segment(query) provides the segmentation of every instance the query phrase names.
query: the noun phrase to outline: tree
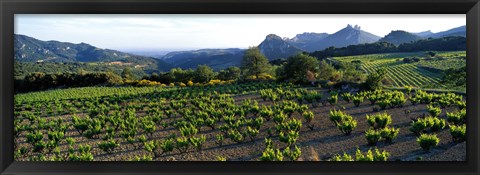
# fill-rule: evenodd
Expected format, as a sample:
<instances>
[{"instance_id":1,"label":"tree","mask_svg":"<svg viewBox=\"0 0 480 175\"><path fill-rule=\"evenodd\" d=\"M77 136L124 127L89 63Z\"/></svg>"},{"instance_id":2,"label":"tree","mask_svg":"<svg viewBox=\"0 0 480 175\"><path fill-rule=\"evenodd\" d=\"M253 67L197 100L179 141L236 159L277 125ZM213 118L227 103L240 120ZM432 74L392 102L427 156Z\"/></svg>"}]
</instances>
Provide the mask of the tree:
<instances>
[{"instance_id":1,"label":"tree","mask_svg":"<svg viewBox=\"0 0 480 175\"><path fill-rule=\"evenodd\" d=\"M313 57L303 54L297 54L299 55L292 56L288 58L287 62L284 66L284 68L283 75L279 75L284 79L285 79L298 83L313 82L309 79L313 78L311 76L315 77L315 75L318 71L318 68L319 64L317 59ZM310 71L310 77L309 75L308 77L309 73Z\"/></svg>"},{"instance_id":2,"label":"tree","mask_svg":"<svg viewBox=\"0 0 480 175\"><path fill-rule=\"evenodd\" d=\"M358 69L357 70L357 65L353 63L343 62L341 62L341 66L340 66L343 73L342 81L346 82L355 83L360 83L366 80L366 76L363 72Z\"/></svg>"},{"instance_id":3,"label":"tree","mask_svg":"<svg viewBox=\"0 0 480 175\"><path fill-rule=\"evenodd\" d=\"M366 88L370 90L380 89L378 88L380 88L382 84L382 80L386 77L386 74L387 72L385 68L383 68L376 70L376 71L369 74L365 83Z\"/></svg>"},{"instance_id":4,"label":"tree","mask_svg":"<svg viewBox=\"0 0 480 175\"><path fill-rule=\"evenodd\" d=\"M122 83L122 78L113 72L111 71L109 71L105 73L106 77L107 77L107 81L109 85L118 85Z\"/></svg>"},{"instance_id":5,"label":"tree","mask_svg":"<svg viewBox=\"0 0 480 175\"><path fill-rule=\"evenodd\" d=\"M437 54L436 53L432 51L430 51L426 52L427 55L431 57L433 57Z\"/></svg>"},{"instance_id":6,"label":"tree","mask_svg":"<svg viewBox=\"0 0 480 175\"><path fill-rule=\"evenodd\" d=\"M332 78L334 74L337 70L330 64L329 64L324 60L319 63L319 73L318 78L321 80L328 80Z\"/></svg>"},{"instance_id":7,"label":"tree","mask_svg":"<svg viewBox=\"0 0 480 175\"><path fill-rule=\"evenodd\" d=\"M246 50L241 63L241 67L244 77L255 76L259 77L258 76L263 73L267 73L269 70L271 66L268 61L268 60L264 55L260 53L260 50L256 47L250 47L250 48Z\"/></svg>"},{"instance_id":8,"label":"tree","mask_svg":"<svg viewBox=\"0 0 480 175\"><path fill-rule=\"evenodd\" d=\"M184 70L180 68L173 68L172 70L171 68L170 74L169 76L171 77L173 82L183 82L185 83L193 79L194 79L195 75L195 71L191 69Z\"/></svg>"},{"instance_id":9,"label":"tree","mask_svg":"<svg viewBox=\"0 0 480 175\"><path fill-rule=\"evenodd\" d=\"M131 68L127 67L125 68L124 68L121 75L124 80L124 81L129 80L133 80L134 78L133 72L132 72Z\"/></svg>"},{"instance_id":10,"label":"tree","mask_svg":"<svg viewBox=\"0 0 480 175\"><path fill-rule=\"evenodd\" d=\"M218 79L223 80L238 80L236 79L240 78L241 73L241 69L237 67L230 67L225 70L221 70L218 75Z\"/></svg>"},{"instance_id":11,"label":"tree","mask_svg":"<svg viewBox=\"0 0 480 175\"><path fill-rule=\"evenodd\" d=\"M204 83L209 81L215 77L215 71L214 73L213 69L206 65L199 65L196 70L195 73L194 77L194 81L197 82Z\"/></svg>"}]
</instances>

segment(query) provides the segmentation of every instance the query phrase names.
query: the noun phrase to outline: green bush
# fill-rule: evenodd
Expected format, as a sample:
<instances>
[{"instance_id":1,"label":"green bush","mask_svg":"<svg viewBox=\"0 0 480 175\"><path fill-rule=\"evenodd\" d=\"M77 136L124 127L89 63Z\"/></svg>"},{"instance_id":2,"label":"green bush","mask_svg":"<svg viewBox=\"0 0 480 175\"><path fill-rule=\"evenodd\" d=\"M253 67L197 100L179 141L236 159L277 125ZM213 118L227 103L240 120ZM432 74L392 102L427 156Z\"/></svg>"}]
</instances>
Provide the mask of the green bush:
<instances>
[{"instance_id":1,"label":"green bush","mask_svg":"<svg viewBox=\"0 0 480 175\"><path fill-rule=\"evenodd\" d=\"M362 96L354 96L353 99L353 101L356 107L359 107L362 102L364 101L364 97Z\"/></svg>"},{"instance_id":2,"label":"green bush","mask_svg":"<svg viewBox=\"0 0 480 175\"><path fill-rule=\"evenodd\" d=\"M342 156L337 154L330 160L335 161L387 161L390 154L384 150L385 151L379 151L376 147L374 151L373 152L370 148L366 153L362 153L358 147L355 153L355 158L352 157L354 156L349 155L344 152Z\"/></svg>"},{"instance_id":3,"label":"green bush","mask_svg":"<svg viewBox=\"0 0 480 175\"><path fill-rule=\"evenodd\" d=\"M230 139L237 143L240 143L244 141L244 136L238 131L234 129L230 129L229 131L228 129L228 135Z\"/></svg>"},{"instance_id":4,"label":"green bush","mask_svg":"<svg viewBox=\"0 0 480 175\"><path fill-rule=\"evenodd\" d=\"M204 144L206 140L206 136L204 135L199 136L201 137L193 137L189 138L190 143L199 151L202 149L202 145Z\"/></svg>"},{"instance_id":5,"label":"green bush","mask_svg":"<svg viewBox=\"0 0 480 175\"><path fill-rule=\"evenodd\" d=\"M420 134L427 131L433 132L438 131L442 129L446 126L446 123L444 119L441 119L434 117L429 116L425 118L419 118L417 121L413 122L410 128L410 131L418 135L419 134Z\"/></svg>"},{"instance_id":6,"label":"green bush","mask_svg":"<svg viewBox=\"0 0 480 175\"><path fill-rule=\"evenodd\" d=\"M311 123L313 121L314 117L314 113L311 111L306 111L302 113L302 115L304 118L306 122L307 123Z\"/></svg>"},{"instance_id":7,"label":"green bush","mask_svg":"<svg viewBox=\"0 0 480 175\"><path fill-rule=\"evenodd\" d=\"M447 120L448 122L453 124L456 125L461 125L466 123L466 111L464 108L463 110L459 110L461 111L455 113L451 113L447 112Z\"/></svg>"},{"instance_id":8,"label":"green bush","mask_svg":"<svg viewBox=\"0 0 480 175\"><path fill-rule=\"evenodd\" d=\"M295 145L293 149L290 149L290 147L285 148L283 151L283 156L288 158L293 161L299 160L297 159L301 156L301 152L300 148L299 148Z\"/></svg>"},{"instance_id":9,"label":"green bush","mask_svg":"<svg viewBox=\"0 0 480 175\"><path fill-rule=\"evenodd\" d=\"M112 154L114 149L118 147L119 146L120 146L117 142L117 141L113 139L109 139L111 140L104 141L98 144L99 148L108 153L108 154Z\"/></svg>"},{"instance_id":10,"label":"green bush","mask_svg":"<svg viewBox=\"0 0 480 175\"><path fill-rule=\"evenodd\" d=\"M350 102L353 98L354 97L351 93L347 92L346 93L342 93L341 95L343 100L347 102L347 103L351 103Z\"/></svg>"},{"instance_id":11,"label":"green bush","mask_svg":"<svg viewBox=\"0 0 480 175\"><path fill-rule=\"evenodd\" d=\"M262 161L281 161L283 160L283 156L282 152L278 149L268 148L266 148L262 155L260 159Z\"/></svg>"},{"instance_id":12,"label":"green bush","mask_svg":"<svg viewBox=\"0 0 480 175\"><path fill-rule=\"evenodd\" d=\"M377 102L377 105L383 110L384 110L389 106L391 105L391 101L388 99L383 99L385 100L381 100Z\"/></svg>"},{"instance_id":13,"label":"green bush","mask_svg":"<svg viewBox=\"0 0 480 175\"><path fill-rule=\"evenodd\" d=\"M245 136L246 135L248 135L252 143L253 142L254 142L255 137L259 134L259 130L255 128L253 128L249 126L248 125L246 132Z\"/></svg>"},{"instance_id":14,"label":"green bush","mask_svg":"<svg viewBox=\"0 0 480 175\"><path fill-rule=\"evenodd\" d=\"M392 123L392 120L390 115L386 113L377 113L379 114L370 115L369 117L368 113L366 116L368 124L375 129L379 129L387 127L388 125Z\"/></svg>"},{"instance_id":15,"label":"green bush","mask_svg":"<svg viewBox=\"0 0 480 175\"><path fill-rule=\"evenodd\" d=\"M333 157L332 161L354 161L354 158L353 157L349 155L344 152L343 155L338 155L338 154Z\"/></svg>"},{"instance_id":16,"label":"green bush","mask_svg":"<svg viewBox=\"0 0 480 175\"><path fill-rule=\"evenodd\" d=\"M460 126L451 125L450 128L450 134L452 135L453 141L458 142L462 142L466 140L466 126L465 124Z\"/></svg>"},{"instance_id":17,"label":"green bush","mask_svg":"<svg viewBox=\"0 0 480 175\"><path fill-rule=\"evenodd\" d=\"M435 107L431 105L428 105L427 108L430 115L434 117L438 117L441 113L441 109L439 107Z\"/></svg>"},{"instance_id":18,"label":"green bush","mask_svg":"<svg viewBox=\"0 0 480 175\"><path fill-rule=\"evenodd\" d=\"M365 136L369 145L376 145L379 140L380 142L381 137L381 133L380 132L375 130L371 128L365 132Z\"/></svg>"},{"instance_id":19,"label":"green bush","mask_svg":"<svg viewBox=\"0 0 480 175\"><path fill-rule=\"evenodd\" d=\"M283 112L279 112L275 114L274 115L273 119L275 123L280 124L278 123L283 123L287 118L287 117Z\"/></svg>"},{"instance_id":20,"label":"green bush","mask_svg":"<svg viewBox=\"0 0 480 175\"><path fill-rule=\"evenodd\" d=\"M353 117L346 114L339 110L331 110L329 116L330 114L330 119L337 127L340 131L346 135L349 135L355 129L357 125L357 121L353 119Z\"/></svg>"},{"instance_id":21,"label":"green bush","mask_svg":"<svg viewBox=\"0 0 480 175\"><path fill-rule=\"evenodd\" d=\"M380 152L376 147L373 153L371 149L369 149L364 155L358 148L355 155L356 157L356 161L387 161L389 156L389 153L385 151Z\"/></svg>"},{"instance_id":22,"label":"green bush","mask_svg":"<svg viewBox=\"0 0 480 175\"><path fill-rule=\"evenodd\" d=\"M350 135L353 130L357 127L357 121L352 119L348 119L350 120L346 120L341 123L337 126L341 131L343 133L346 135Z\"/></svg>"},{"instance_id":23,"label":"green bush","mask_svg":"<svg viewBox=\"0 0 480 175\"><path fill-rule=\"evenodd\" d=\"M429 151L429 150L435 146L437 146L440 140L439 139L435 134L421 134L420 137L417 138L417 142L423 150Z\"/></svg>"},{"instance_id":24,"label":"green bush","mask_svg":"<svg viewBox=\"0 0 480 175\"><path fill-rule=\"evenodd\" d=\"M182 153L188 152L187 151L188 149L190 144L189 139L185 137L181 137L176 139L176 148Z\"/></svg>"},{"instance_id":25,"label":"green bush","mask_svg":"<svg viewBox=\"0 0 480 175\"><path fill-rule=\"evenodd\" d=\"M216 143L221 147L223 143L224 139L224 135L222 134L218 134L214 137L216 138Z\"/></svg>"},{"instance_id":26,"label":"green bush","mask_svg":"<svg viewBox=\"0 0 480 175\"><path fill-rule=\"evenodd\" d=\"M327 101L332 105L337 103L338 101L338 95L334 94L336 95L330 95L332 96L328 98Z\"/></svg>"},{"instance_id":27,"label":"green bush","mask_svg":"<svg viewBox=\"0 0 480 175\"><path fill-rule=\"evenodd\" d=\"M396 138L398 134L400 129L399 128L395 129L396 128L389 128L387 127L380 130L380 134L383 139L388 143L392 143L395 138Z\"/></svg>"},{"instance_id":28,"label":"green bush","mask_svg":"<svg viewBox=\"0 0 480 175\"><path fill-rule=\"evenodd\" d=\"M341 122L343 118L346 114L345 115L342 111L338 110L338 111L334 109L333 111L331 110L330 109L329 116L330 120L336 125L340 122Z\"/></svg>"},{"instance_id":29,"label":"green bush","mask_svg":"<svg viewBox=\"0 0 480 175\"><path fill-rule=\"evenodd\" d=\"M284 133L283 131L279 133L279 141L283 142L287 144L287 148L288 147L292 145L295 144L299 136L299 132L297 131L289 131L286 133Z\"/></svg>"},{"instance_id":30,"label":"green bush","mask_svg":"<svg viewBox=\"0 0 480 175\"><path fill-rule=\"evenodd\" d=\"M154 153L155 157L158 157L159 154L158 153L156 150L158 149L160 144L159 143L158 141L150 140L152 141L144 142L143 141L144 147L144 149L148 152Z\"/></svg>"}]
</instances>

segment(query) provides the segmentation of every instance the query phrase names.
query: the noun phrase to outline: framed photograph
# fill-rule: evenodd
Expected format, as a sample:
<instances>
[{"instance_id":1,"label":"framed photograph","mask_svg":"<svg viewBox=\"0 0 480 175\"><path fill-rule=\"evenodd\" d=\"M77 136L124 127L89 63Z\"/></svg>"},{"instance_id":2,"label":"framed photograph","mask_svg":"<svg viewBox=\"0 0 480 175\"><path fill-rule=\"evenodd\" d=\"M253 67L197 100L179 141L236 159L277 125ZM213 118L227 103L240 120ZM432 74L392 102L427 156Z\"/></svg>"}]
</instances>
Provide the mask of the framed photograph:
<instances>
[{"instance_id":1,"label":"framed photograph","mask_svg":"<svg viewBox=\"0 0 480 175\"><path fill-rule=\"evenodd\" d=\"M0 78L2 85L0 92L1 105L0 164L1 174L298 174L478 174L479 109L477 104L479 96L479 32L480 8L477 1L457 0L443 0L435 2L390 0L386 1L280 0L241 1L233 0L148 0L90 1L68 0L1 0L0 5L1 17Z\"/></svg>"}]
</instances>

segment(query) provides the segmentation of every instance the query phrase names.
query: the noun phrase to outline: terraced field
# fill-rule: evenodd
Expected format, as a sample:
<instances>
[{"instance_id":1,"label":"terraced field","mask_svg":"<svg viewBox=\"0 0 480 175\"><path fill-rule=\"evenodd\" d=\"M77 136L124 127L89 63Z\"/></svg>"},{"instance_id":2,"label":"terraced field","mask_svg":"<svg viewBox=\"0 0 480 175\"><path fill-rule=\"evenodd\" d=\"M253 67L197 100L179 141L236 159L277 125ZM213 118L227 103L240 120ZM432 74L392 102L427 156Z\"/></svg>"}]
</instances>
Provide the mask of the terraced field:
<instances>
[{"instance_id":1,"label":"terraced field","mask_svg":"<svg viewBox=\"0 0 480 175\"><path fill-rule=\"evenodd\" d=\"M441 82L443 74L442 71L451 68L458 68L466 65L465 55L465 51L460 51L458 52L443 52L437 53L435 58L428 58L424 52L404 53L375 54L355 56L339 57L335 57L334 60L346 62L357 60L361 61L362 65L362 69L369 73L381 68L387 68L387 78L390 80L391 84L386 86L399 87L410 86L414 87L425 88L442 89L446 88ZM402 59L407 57L415 57L420 59L420 62L406 63Z\"/></svg>"}]
</instances>

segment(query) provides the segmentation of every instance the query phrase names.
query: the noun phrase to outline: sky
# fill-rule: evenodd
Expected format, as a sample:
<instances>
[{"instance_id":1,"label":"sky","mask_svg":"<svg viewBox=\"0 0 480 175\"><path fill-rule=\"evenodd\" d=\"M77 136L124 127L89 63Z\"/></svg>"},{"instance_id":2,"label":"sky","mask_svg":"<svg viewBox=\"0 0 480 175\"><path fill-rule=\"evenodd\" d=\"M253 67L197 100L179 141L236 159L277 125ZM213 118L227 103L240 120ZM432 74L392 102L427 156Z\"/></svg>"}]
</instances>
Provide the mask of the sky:
<instances>
[{"instance_id":1,"label":"sky","mask_svg":"<svg viewBox=\"0 0 480 175\"><path fill-rule=\"evenodd\" d=\"M46 41L55 40L64 42L79 43L84 42L100 48L104 48L120 50L142 50L146 51L157 50L188 50L204 48L246 48L252 46L256 46L262 42L268 34L275 34L284 37L292 38L297 34L306 32L327 33L331 34L349 25L359 25L363 30L382 37L386 35L393 30L404 30L410 32L420 32L428 30L438 32L461 26L466 24L466 14L398 15L367 15L363 14L343 15L308 14L281 14L262 15L254 14L250 15L200 14L182 14L134 15L130 14L126 15L71 14L67 15L61 14L15 14L15 34L22 34Z\"/></svg>"}]
</instances>

